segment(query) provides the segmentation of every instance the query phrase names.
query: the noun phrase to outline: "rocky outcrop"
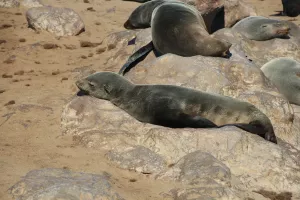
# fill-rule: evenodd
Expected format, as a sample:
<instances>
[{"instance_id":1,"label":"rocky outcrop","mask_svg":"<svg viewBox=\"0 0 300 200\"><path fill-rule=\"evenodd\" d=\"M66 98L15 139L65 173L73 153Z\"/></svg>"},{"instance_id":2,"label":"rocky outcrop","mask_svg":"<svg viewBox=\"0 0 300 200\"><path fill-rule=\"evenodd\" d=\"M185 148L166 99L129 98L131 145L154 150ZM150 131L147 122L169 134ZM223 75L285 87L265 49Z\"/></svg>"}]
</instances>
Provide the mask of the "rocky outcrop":
<instances>
[{"instance_id":1,"label":"rocky outcrop","mask_svg":"<svg viewBox=\"0 0 300 200\"><path fill-rule=\"evenodd\" d=\"M63 8L47 6L41 7L31 8L26 12L26 16L29 26L34 29L43 30L47 31L56 35L57 36L66 36L77 35L84 31L84 27L85 27L84 23L80 17L76 12L69 8Z\"/></svg>"}]
</instances>

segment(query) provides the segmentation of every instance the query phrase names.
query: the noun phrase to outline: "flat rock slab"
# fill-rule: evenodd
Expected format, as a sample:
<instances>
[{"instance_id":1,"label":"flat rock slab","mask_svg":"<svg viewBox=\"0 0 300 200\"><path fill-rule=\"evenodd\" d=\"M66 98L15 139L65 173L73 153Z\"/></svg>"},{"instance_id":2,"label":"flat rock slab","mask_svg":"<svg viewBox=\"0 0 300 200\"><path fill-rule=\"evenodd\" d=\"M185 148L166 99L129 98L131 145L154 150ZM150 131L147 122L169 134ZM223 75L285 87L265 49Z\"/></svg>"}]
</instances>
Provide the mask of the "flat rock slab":
<instances>
[{"instance_id":1,"label":"flat rock slab","mask_svg":"<svg viewBox=\"0 0 300 200\"><path fill-rule=\"evenodd\" d=\"M31 8L26 12L26 16L29 26L35 29L40 30L44 30L54 34L57 36L68 36L77 35L83 31L85 26L84 23L78 14L73 10L69 8L63 8L48 6L40 7Z\"/></svg>"},{"instance_id":2,"label":"flat rock slab","mask_svg":"<svg viewBox=\"0 0 300 200\"><path fill-rule=\"evenodd\" d=\"M113 190L110 182L109 181L109 175L104 173L100 175L98 174L90 174L86 173L74 172L68 170L62 169L53 169L44 169L34 170L27 173L25 177L24 177L9 190L16 200L38 200L61 199L76 200L82 199L97 200L101 199L112 200L124 200L120 195Z\"/></svg>"}]
</instances>

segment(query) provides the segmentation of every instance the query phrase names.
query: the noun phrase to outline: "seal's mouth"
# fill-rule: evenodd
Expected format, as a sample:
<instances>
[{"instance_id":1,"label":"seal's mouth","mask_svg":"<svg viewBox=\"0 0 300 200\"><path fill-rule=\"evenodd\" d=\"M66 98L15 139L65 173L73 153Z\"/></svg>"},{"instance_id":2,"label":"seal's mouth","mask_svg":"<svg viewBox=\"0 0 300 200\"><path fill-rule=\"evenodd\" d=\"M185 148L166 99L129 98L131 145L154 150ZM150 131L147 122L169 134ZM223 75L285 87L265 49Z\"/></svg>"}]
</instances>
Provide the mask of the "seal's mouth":
<instances>
[{"instance_id":1,"label":"seal's mouth","mask_svg":"<svg viewBox=\"0 0 300 200\"><path fill-rule=\"evenodd\" d=\"M229 48L227 51L223 52L222 57L226 58L230 58L232 54L230 53Z\"/></svg>"},{"instance_id":2,"label":"seal's mouth","mask_svg":"<svg viewBox=\"0 0 300 200\"><path fill-rule=\"evenodd\" d=\"M83 80L77 80L75 83L79 90L80 90L77 94L78 96L89 95L89 92L88 91L84 89L84 86L85 84Z\"/></svg>"},{"instance_id":3,"label":"seal's mouth","mask_svg":"<svg viewBox=\"0 0 300 200\"><path fill-rule=\"evenodd\" d=\"M130 22L128 19L124 24L124 26L123 24L124 28L129 29L134 29L134 27Z\"/></svg>"},{"instance_id":4,"label":"seal's mouth","mask_svg":"<svg viewBox=\"0 0 300 200\"><path fill-rule=\"evenodd\" d=\"M281 35L288 35L290 30L290 28L285 28L287 29L282 29L277 31L276 34Z\"/></svg>"}]
</instances>

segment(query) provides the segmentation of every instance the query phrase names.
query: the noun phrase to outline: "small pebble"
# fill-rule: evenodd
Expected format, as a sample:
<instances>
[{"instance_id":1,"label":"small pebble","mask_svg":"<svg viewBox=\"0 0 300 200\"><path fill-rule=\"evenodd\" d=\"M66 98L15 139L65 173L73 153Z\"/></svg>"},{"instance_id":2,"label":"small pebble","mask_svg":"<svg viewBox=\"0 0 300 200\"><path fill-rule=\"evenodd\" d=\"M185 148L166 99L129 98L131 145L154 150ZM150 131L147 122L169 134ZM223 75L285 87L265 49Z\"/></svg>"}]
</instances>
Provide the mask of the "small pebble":
<instances>
[{"instance_id":1,"label":"small pebble","mask_svg":"<svg viewBox=\"0 0 300 200\"><path fill-rule=\"evenodd\" d=\"M101 23L99 22L95 22L95 25L101 25Z\"/></svg>"},{"instance_id":2,"label":"small pebble","mask_svg":"<svg viewBox=\"0 0 300 200\"><path fill-rule=\"evenodd\" d=\"M24 75L24 71L22 70L15 72L14 75Z\"/></svg>"},{"instance_id":3,"label":"small pebble","mask_svg":"<svg viewBox=\"0 0 300 200\"><path fill-rule=\"evenodd\" d=\"M65 48L68 49L73 50L77 48L76 45L68 44L64 44Z\"/></svg>"},{"instance_id":4,"label":"small pebble","mask_svg":"<svg viewBox=\"0 0 300 200\"><path fill-rule=\"evenodd\" d=\"M7 59L4 61L3 62L3 63L10 64L14 63L16 59L16 57L17 56L13 55L11 56Z\"/></svg>"},{"instance_id":5,"label":"small pebble","mask_svg":"<svg viewBox=\"0 0 300 200\"><path fill-rule=\"evenodd\" d=\"M87 10L89 11L93 11L94 12L95 11L93 7L88 7Z\"/></svg>"},{"instance_id":6,"label":"small pebble","mask_svg":"<svg viewBox=\"0 0 300 200\"><path fill-rule=\"evenodd\" d=\"M87 59L87 56L83 55L80 57L83 59Z\"/></svg>"},{"instance_id":7,"label":"small pebble","mask_svg":"<svg viewBox=\"0 0 300 200\"><path fill-rule=\"evenodd\" d=\"M93 55L93 53L89 53L88 56L88 57L92 57Z\"/></svg>"},{"instance_id":8,"label":"small pebble","mask_svg":"<svg viewBox=\"0 0 300 200\"><path fill-rule=\"evenodd\" d=\"M27 85L27 87L31 85L29 84L25 84L26 87Z\"/></svg>"},{"instance_id":9,"label":"small pebble","mask_svg":"<svg viewBox=\"0 0 300 200\"><path fill-rule=\"evenodd\" d=\"M138 180L134 179L129 179L130 182L136 182Z\"/></svg>"},{"instance_id":10,"label":"small pebble","mask_svg":"<svg viewBox=\"0 0 300 200\"><path fill-rule=\"evenodd\" d=\"M57 75L61 72L58 70L53 72L52 71L52 75Z\"/></svg>"},{"instance_id":11,"label":"small pebble","mask_svg":"<svg viewBox=\"0 0 300 200\"><path fill-rule=\"evenodd\" d=\"M98 54L102 54L101 53L105 52L106 48L107 47L100 47L100 48L96 50L97 55Z\"/></svg>"},{"instance_id":12,"label":"small pebble","mask_svg":"<svg viewBox=\"0 0 300 200\"><path fill-rule=\"evenodd\" d=\"M89 0L83 0L84 3L90 3Z\"/></svg>"},{"instance_id":13,"label":"small pebble","mask_svg":"<svg viewBox=\"0 0 300 200\"><path fill-rule=\"evenodd\" d=\"M28 73L33 73L34 72L34 70L30 70L30 71L28 71ZM38 61L37 61L38 62ZM37 63L38 64L38 63Z\"/></svg>"},{"instance_id":14,"label":"small pebble","mask_svg":"<svg viewBox=\"0 0 300 200\"><path fill-rule=\"evenodd\" d=\"M17 79L13 79L12 82L19 82L19 80Z\"/></svg>"},{"instance_id":15,"label":"small pebble","mask_svg":"<svg viewBox=\"0 0 300 200\"><path fill-rule=\"evenodd\" d=\"M12 25L10 24L2 24L4 25L0 26L0 29L4 29L12 27Z\"/></svg>"},{"instance_id":16,"label":"small pebble","mask_svg":"<svg viewBox=\"0 0 300 200\"><path fill-rule=\"evenodd\" d=\"M38 61L35 61L35 64L42 64Z\"/></svg>"},{"instance_id":17,"label":"small pebble","mask_svg":"<svg viewBox=\"0 0 300 200\"><path fill-rule=\"evenodd\" d=\"M16 15L22 15L22 13L18 12L16 13L14 14Z\"/></svg>"},{"instance_id":18,"label":"small pebble","mask_svg":"<svg viewBox=\"0 0 300 200\"><path fill-rule=\"evenodd\" d=\"M5 92L7 90L0 89L0 94Z\"/></svg>"},{"instance_id":19,"label":"small pebble","mask_svg":"<svg viewBox=\"0 0 300 200\"><path fill-rule=\"evenodd\" d=\"M3 73L2 78L12 78L14 76L10 75L4 74Z\"/></svg>"},{"instance_id":20,"label":"small pebble","mask_svg":"<svg viewBox=\"0 0 300 200\"><path fill-rule=\"evenodd\" d=\"M46 49L53 49L58 48L58 45L50 43L47 43L43 45L43 48Z\"/></svg>"},{"instance_id":21,"label":"small pebble","mask_svg":"<svg viewBox=\"0 0 300 200\"><path fill-rule=\"evenodd\" d=\"M63 81L68 80L68 78L66 77L64 77L60 80Z\"/></svg>"},{"instance_id":22,"label":"small pebble","mask_svg":"<svg viewBox=\"0 0 300 200\"><path fill-rule=\"evenodd\" d=\"M102 43L94 43L87 41L80 41L80 46L83 47L95 47L100 45Z\"/></svg>"},{"instance_id":23,"label":"small pebble","mask_svg":"<svg viewBox=\"0 0 300 200\"><path fill-rule=\"evenodd\" d=\"M0 40L0 44L8 42L5 40Z\"/></svg>"},{"instance_id":24,"label":"small pebble","mask_svg":"<svg viewBox=\"0 0 300 200\"><path fill-rule=\"evenodd\" d=\"M21 38L20 37L19 42L26 42L26 39L25 38Z\"/></svg>"},{"instance_id":25,"label":"small pebble","mask_svg":"<svg viewBox=\"0 0 300 200\"><path fill-rule=\"evenodd\" d=\"M6 106L15 104L15 102L16 101L12 100L3 105Z\"/></svg>"}]
</instances>

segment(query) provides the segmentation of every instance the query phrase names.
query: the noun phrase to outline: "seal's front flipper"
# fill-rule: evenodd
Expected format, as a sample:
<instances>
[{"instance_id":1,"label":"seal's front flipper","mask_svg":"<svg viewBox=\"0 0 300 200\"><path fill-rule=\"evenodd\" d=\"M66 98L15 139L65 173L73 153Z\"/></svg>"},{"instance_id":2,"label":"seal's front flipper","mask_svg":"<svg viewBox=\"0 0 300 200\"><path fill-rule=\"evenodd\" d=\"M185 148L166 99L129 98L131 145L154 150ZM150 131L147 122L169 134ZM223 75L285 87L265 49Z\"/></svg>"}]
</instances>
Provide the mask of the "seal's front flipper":
<instances>
[{"instance_id":1,"label":"seal's front flipper","mask_svg":"<svg viewBox=\"0 0 300 200\"><path fill-rule=\"evenodd\" d=\"M238 123L234 124L226 124L218 127L220 128L226 126L235 126L243 130L251 133L254 134L258 135L262 137L268 141L272 142L276 144L277 144L277 140L275 135L274 132L270 133L261 125L255 124L249 124Z\"/></svg>"},{"instance_id":2,"label":"seal's front flipper","mask_svg":"<svg viewBox=\"0 0 300 200\"><path fill-rule=\"evenodd\" d=\"M121 75L123 75L133 67L139 62L143 60L154 48L152 41L151 42L141 48L133 54L131 55L127 61L120 70L119 73Z\"/></svg>"},{"instance_id":3,"label":"seal's front flipper","mask_svg":"<svg viewBox=\"0 0 300 200\"><path fill-rule=\"evenodd\" d=\"M158 117L155 121L156 121L155 124L156 124L172 128L217 128L218 126L209 120L205 118L203 118L199 116L195 116L195 117L185 114L176 115L168 114L166 117L166 113Z\"/></svg>"}]
</instances>

